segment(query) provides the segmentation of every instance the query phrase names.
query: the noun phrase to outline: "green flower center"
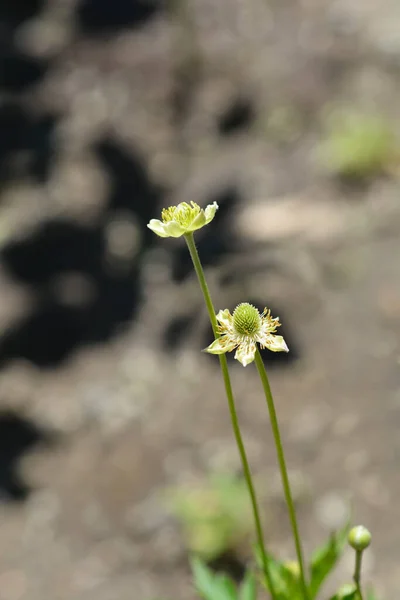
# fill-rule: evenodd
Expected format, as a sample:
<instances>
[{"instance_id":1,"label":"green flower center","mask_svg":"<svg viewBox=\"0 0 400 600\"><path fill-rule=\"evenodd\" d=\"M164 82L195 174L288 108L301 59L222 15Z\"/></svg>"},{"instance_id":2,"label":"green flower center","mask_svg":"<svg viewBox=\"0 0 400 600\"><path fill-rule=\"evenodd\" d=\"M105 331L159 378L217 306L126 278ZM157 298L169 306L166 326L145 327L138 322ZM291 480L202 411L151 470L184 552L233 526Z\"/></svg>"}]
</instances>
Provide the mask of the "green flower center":
<instances>
[{"instance_id":1,"label":"green flower center","mask_svg":"<svg viewBox=\"0 0 400 600\"><path fill-rule=\"evenodd\" d=\"M248 303L242 303L237 306L233 313L233 324L237 333L241 335L251 336L256 334L259 332L261 325L261 317L259 311L252 305Z\"/></svg>"},{"instance_id":2,"label":"green flower center","mask_svg":"<svg viewBox=\"0 0 400 600\"><path fill-rule=\"evenodd\" d=\"M200 206L193 202L189 205L188 203L184 202L176 206L172 206L168 208L163 209L161 215L163 223L167 223L173 221L177 222L180 226L184 227L188 227L199 214L201 210Z\"/></svg>"}]
</instances>

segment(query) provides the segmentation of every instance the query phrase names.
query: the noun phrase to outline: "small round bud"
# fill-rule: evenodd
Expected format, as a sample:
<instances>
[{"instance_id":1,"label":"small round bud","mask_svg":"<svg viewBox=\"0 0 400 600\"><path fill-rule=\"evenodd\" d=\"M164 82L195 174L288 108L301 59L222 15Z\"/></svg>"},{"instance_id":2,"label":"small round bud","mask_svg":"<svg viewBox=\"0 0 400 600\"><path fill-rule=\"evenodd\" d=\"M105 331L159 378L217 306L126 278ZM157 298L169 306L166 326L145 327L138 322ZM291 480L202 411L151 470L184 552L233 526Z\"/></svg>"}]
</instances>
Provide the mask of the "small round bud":
<instances>
[{"instance_id":1,"label":"small round bud","mask_svg":"<svg viewBox=\"0 0 400 600\"><path fill-rule=\"evenodd\" d=\"M261 325L261 316L258 310L252 305L248 303L240 303L233 312L233 322L236 332L241 335L251 336L259 332Z\"/></svg>"},{"instance_id":2,"label":"small round bud","mask_svg":"<svg viewBox=\"0 0 400 600\"><path fill-rule=\"evenodd\" d=\"M356 551L361 552L369 546L371 542L371 534L368 529L363 526L354 526L350 531L348 537L348 542L351 547Z\"/></svg>"}]
</instances>

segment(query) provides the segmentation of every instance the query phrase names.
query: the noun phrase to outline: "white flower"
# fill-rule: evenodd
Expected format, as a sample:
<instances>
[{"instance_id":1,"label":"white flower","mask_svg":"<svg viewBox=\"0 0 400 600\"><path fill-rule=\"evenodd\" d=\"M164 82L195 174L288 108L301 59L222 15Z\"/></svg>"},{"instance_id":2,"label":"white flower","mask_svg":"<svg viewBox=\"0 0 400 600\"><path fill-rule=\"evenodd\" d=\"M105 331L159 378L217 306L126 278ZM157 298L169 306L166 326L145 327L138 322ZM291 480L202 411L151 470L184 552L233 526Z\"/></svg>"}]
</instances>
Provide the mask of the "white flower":
<instances>
[{"instance_id":1,"label":"white flower","mask_svg":"<svg viewBox=\"0 0 400 600\"><path fill-rule=\"evenodd\" d=\"M232 351L237 348L235 357L244 367L254 360L256 351L256 344L259 343L261 348L267 348L274 352L288 352L289 350L282 336L275 335L276 329L281 325L278 318L272 318L269 310L265 308L262 314L252 305L248 303L242 303L237 306L232 316L228 309L222 310L216 315L218 323L218 333L221 335L204 351L214 354L221 354Z\"/></svg>"},{"instance_id":2,"label":"white flower","mask_svg":"<svg viewBox=\"0 0 400 600\"><path fill-rule=\"evenodd\" d=\"M162 210L161 221L156 219L151 219L147 226L155 233L161 237L173 237L177 238L201 228L205 225L212 221L218 208L218 204L214 202L203 209L197 204L193 202L189 204L185 202Z\"/></svg>"}]
</instances>

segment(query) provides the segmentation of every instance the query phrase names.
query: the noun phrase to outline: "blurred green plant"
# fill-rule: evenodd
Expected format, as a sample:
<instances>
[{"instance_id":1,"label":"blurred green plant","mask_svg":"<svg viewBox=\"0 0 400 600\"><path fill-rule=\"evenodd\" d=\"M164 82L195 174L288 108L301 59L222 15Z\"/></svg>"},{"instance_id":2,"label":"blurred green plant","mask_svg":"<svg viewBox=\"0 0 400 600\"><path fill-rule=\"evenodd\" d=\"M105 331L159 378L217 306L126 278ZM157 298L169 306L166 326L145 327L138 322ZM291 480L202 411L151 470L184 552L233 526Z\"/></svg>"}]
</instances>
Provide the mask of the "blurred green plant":
<instances>
[{"instance_id":1,"label":"blurred green plant","mask_svg":"<svg viewBox=\"0 0 400 600\"><path fill-rule=\"evenodd\" d=\"M199 557L192 557L191 564L195 588L202 600L257 600L257 579L268 591L268 587L263 572L263 565L260 550L256 546L255 554L260 570L259 574L250 569L247 570L242 582L238 585L227 575L223 573L216 573L208 567L204 563ZM349 540L349 531L350 527L347 522L338 532L331 534L327 542L315 550L311 557L309 568L309 577L308 592L310 600L317 598L321 587L329 575L335 568L347 545L347 541L351 546L351 530ZM279 561L269 554L268 560L274 587L274 600L302 600L302 590L299 584L300 571L297 561ZM361 590L356 582L343 584L329 600L362 600L363 596ZM366 600L377 600L376 594L370 589L366 596Z\"/></svg>"},{"instance_id":2,"label":"blurred green plant","mask_svg":"<svg viewBox=\"0 0 400 600\"><path fill-rule=\"evenodd\" d=\"M194 577L194 585L201 598L205 600L257 600L257 591L256 580L252 572L248 570L241 584L237 585L230 577L222 573L215 573L210 569L198 558L193 558L191 561L192 572Z\"/></svg>"},{"instance_id":3,"label":"blurred green plant","mask_svg":"<svg viewBox=\"0 0 400 600\"><path fill-rule=\"evenodd\" d=\"M347 523L338 532L331 534L327 542L313 552L308 569L308 596L310 600L315 600L323 583L336 566L338 561L341 557L347 544L347 538L349 531L349 524ZM278 600L301 600L303 596L299 582L299 569L297 561L280 561L269 555L268 558L270 564L273 582L277 595ZM255 552L258 565L262 568L261 557L257 547ZM268 590L268 585L262 573L260 573L260 578L264 587Z\"/></svg>"},{"instance_id":4,"label":"blurred green plant","mask_svg":"<svg viewBox=\"0 0 400 600\"><path fill-rule=\"evenodd\" d=\"M359 596L355 584L345 584L341 586L336 594L329 599L331 600L359 600Z\"/></svg>"},{"instance_id":5,"label":"blurred green plant","mask_svg":"<svg viewBox=\"0 0 400 600\"><path fill-rule=\"evenodd\" d=\"M233 550L250 536L253 530L252 512L247 489L244 479L230 474L214 474L210 475L204 482L193 485L184 485L168 490L166 495L168 507L181 524L186 543L189 551L207 561L211 561L225 553Z\"/></svg>"},{"instance_id":6,"label":"blurred green plant","mask_svg":"<svg viewBox=\"0 0 400 600\"><path fill-rule=\"evenodd\" d=\"M342 109L335 109L329 111L323 121L323 126L325 130L325 137L317 149L317 161L330 172L341 177L356 179L363 179L381 174L391 170L399 157L399 146L392 125L388 119L379 115L357 113L354 111Z\"/></svg>"},{"instance_id":7,"label":"blurred green plant","mask_svg":"<svg viewBox=\"0 0 400 600\"><path fill-rule=\"evenodd\" d=\"M347 545L347 539L350 525L347 522L340 530L335 533L331 534L327 542L315 550L311 556L310 567L310 582L309 587L311 600L316 598L323 583L336 566L344 551Z\"/></svg>"}]
</instances>

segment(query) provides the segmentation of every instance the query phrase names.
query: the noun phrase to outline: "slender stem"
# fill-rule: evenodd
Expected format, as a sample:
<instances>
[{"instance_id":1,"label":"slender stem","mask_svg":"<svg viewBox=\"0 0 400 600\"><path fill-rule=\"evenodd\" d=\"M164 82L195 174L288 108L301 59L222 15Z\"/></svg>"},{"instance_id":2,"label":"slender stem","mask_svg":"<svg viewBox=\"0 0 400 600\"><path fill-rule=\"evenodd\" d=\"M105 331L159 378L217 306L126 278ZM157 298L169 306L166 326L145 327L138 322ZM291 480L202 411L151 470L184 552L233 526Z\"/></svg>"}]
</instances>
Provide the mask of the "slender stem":
<instances>
[{"instance_id":1,"label":"slender stem","mask_svg":"<svg viewBox=\"0 0 400 600\"><path fill-rule=\"evenodd\" d=\"M259 349L257 348L255 356L255 361L257 368L263 387L269 411L272 430L274 438L279 466L281 475L285 498L287 506L294 539L297 558L300 570L300 579L304 600L308 600L309 596L306 580L303 554L299 532L296 515L287 469L283 447L273 398L268 378Z\"/></svg>"},{"instance_id":2,"label":"slender stem","mask_svg":"<svg viewBox=\"0 0 400 600\"><path fill-rule=\"evenodd\" d=\"M229 374L227 362L225 354L219 355L219 357L229 408L233 431L240 456L245 479L250 497L255 525L258 544L260 549L264 572L268 587L273 598L277 598L274 588L265 545L263 535L260 513L250 467L242 437ZM204 298L215 337L219 337L217 326L215 311L194 240L193 234L186 234L185 238L195 270Z\"/></svg>"},{"instance_id":3,"label":"slender stem","mask_svg":"<svg viewBox=\"0 0 400 600\"><path fill-rule=\"evenodd\" d=\"M359 598L359 600L363 600L363 596L361 588L361 575L362 555L362 551L357 551L356 549L355 564L355 568L353 578L356 585Z\"/></svg>"},{"instance_id":4,"label":"slender stem","mask_svg":"<svg viewBox=\"0 0 400 600\"><path fill-rule=\"evenodd\" d=\"M204 298L212 327L215 337L219 337L217 325L217 321L215 311L204 273L194 240L193 233L185 234L185 238L188 248L194 267Z\"/></svg>"}]
</instances>

